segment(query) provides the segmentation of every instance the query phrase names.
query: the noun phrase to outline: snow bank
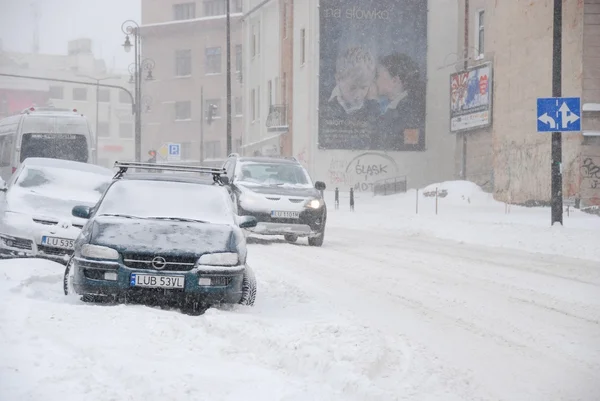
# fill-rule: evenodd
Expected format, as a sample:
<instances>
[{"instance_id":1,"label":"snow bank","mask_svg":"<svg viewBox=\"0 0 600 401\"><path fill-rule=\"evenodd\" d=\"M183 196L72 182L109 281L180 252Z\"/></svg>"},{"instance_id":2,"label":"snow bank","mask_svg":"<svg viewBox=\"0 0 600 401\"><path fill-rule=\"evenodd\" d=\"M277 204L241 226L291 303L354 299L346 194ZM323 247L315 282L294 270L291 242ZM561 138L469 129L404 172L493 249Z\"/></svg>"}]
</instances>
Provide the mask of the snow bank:
<instances>
[{"instance_id":1,"label":"snow bank","mask_svg":"<svg viewBox=\"0 0 600 401\"><path fill-rule=\"evenodd\" d=\"M524 250L539 253L567 256L600 261L600 248L597 243L600 232L600 218L571 208L570 215L564 214L564 226L550 226L550 208L544 207L527 208L513 205L507 210L506 205L493 199L492 194L486 193L473 183L462 181L451 181L430 185L418 191L418 215L416 190L410 190L403 194L384 196L374 196L370 193L355 193L355 213L349 212L348 193L340 193L340 211L333 210L334 196L332 191L325 192L329 211L328 225L332 227L375 228L383 231L390 230L410 236L423 235L473 244ZM447 196L437 198L437 216L435 196L425 196L429 192L435 193L436 187L440 193L447 190Z\"/></svg>"}]
</instances>

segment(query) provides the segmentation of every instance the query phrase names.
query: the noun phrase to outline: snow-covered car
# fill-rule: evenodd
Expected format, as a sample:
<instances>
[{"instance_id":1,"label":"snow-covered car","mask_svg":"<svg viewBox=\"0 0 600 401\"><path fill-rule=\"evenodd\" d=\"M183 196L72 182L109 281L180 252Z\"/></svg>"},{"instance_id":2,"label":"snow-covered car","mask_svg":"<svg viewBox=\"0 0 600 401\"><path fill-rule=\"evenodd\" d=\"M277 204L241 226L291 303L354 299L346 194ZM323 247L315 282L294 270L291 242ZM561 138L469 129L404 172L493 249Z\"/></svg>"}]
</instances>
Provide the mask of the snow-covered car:
<instances>
[{"instance_id":1,"label":"snow-covered car","mask_svg":"<svg viewBox=\"0 0 600 401\"><path fill-rule=\"evenodd\" d=\"M294 158L276 157L241 157L235 154L230 156L223 166L227 172L232 200L237 214L254 216L258 222L256 227L247 231L262 235L283 235L288 242L296 242L299 237L307 237L310 246L319 246L323 244L326 226L327 210L322 192L326 187L325 183L318 181L313 183L307 170Z\"/></svg>"},{"instance_id":2,"label":"snow-covered car","mask_svg":"<svg viewBox=\"0 0 600 401\"><path fill-rule=\"evenodd\" d=\"M126 302L132 300L164 304L175 304L185 309L200 312L217 303L253 305L256 294L256 283L252 269L246 264L247 248L242 229L256 226L254 217L239 217L234 214L228 193L220 179L223 169L196 167L184 168L182 172L199 171L200 176L168 174L127 173L128 168L175 171L182 166L159 165L147 163L115 163L120 170L102 198L94 208L84 205L73 208L73 215L89 220L75 243L75 253L65 269L65 294L76 293L86 302ZM214 175L212 181L202 177L203 172Z\"/></svg>"},{"instance_id":3,"label":"snow-covered car","mask_svg":"<svg viewBox=\"0 0 600 401\"><path fill-rule=\"evenodd\" d=\"M86 163L48 158L26 158L12 176L8 184L0 181L0 257L6 258L23 257L38 257L66 263L73 251L74 242L86 222L85 219L72 216L71 211L74 206L79 205L93 206L111 182L115 172L106 168Z\"/></svg>"}]
</instances>

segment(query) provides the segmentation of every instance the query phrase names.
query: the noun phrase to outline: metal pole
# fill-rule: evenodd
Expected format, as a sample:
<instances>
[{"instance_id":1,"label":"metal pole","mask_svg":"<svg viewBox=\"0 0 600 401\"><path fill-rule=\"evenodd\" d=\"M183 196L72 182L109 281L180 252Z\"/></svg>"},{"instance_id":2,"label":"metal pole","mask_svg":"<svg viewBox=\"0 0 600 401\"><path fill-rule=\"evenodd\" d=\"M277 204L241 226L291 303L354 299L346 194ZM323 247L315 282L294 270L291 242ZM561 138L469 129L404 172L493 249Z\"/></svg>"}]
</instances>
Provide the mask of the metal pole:
<instances>
[{"instance_id":1,"label":"metal pole","mask_svg":"<svg viewBox=\"0 0 600 401\"><path fill-rule=\"evenodd\" d=\"M468 69L469 43L469 15L470 13L469 0L465 0L464 34L464 63L463 67L465 71ZM467 177L467 132L462 132L462 171L461 178L466 181Z\"/></svg>"},{"instance_id":2,"label":"metal pole","mask_svg":"<svg viewBox=\"0 0 600 401\"><path fill-rule=\"evenodd\" d=\"M226 42L227 48L227 71L226 75L227 95L227 156L231 154L232 150L232 138L231 103L231 34L230 11L230 0L226 0L227 6L226 24L227 36Z\"/></svg>"},{"instance_id":3,"label":"metal pole","mask_svg":"<svg viewBox=\"0 0 600 401\"><path fill-rule=\"evenodd\" d=\"M134 42L135 64L135 90L136 94L135 119L135 159L137 162L141 162L141 94L141 71L140 54L141 50L139 44L140 40L138 27L134 29Z\"/></svg>"},{"instance_id":4,"label":"metal pole","mask_svg":"<svg viewBox=\"0 0 600 401\"><path fill-rule=\"evenodd\" d=\"M199 159L201 165L204 161L204 114L205 116L204 107L204 103L203 86L201 86L200 98L201 104L200 128L200 155Z\"/></svg>"},{"instance_id":5,"label":"metal pole","mask_svg":"<svg viewBox=\"0 0 600 401\"><path fill-rule=\"evenodd\" d=\"M562 150L562 137L561 132L552 132L551 149L551 224L558 223L563 224L562 174L561 176ZM562 77L562 0L554 0L553 31L553 49L552 72L552 97L561 97Z\"/></svg>"},{"instance_id":6,"label":"metal pole","mask_svg":"<svg viewBox=\"0 0 600 401\"><path fill-rule=\"evenodd\" d=\"M99 87L100 79L96 79L96 111L95 132L95 163L97 163L98 157L98 150L99 142L98 138L99 120Z\"/></svg>"}]
</instances>

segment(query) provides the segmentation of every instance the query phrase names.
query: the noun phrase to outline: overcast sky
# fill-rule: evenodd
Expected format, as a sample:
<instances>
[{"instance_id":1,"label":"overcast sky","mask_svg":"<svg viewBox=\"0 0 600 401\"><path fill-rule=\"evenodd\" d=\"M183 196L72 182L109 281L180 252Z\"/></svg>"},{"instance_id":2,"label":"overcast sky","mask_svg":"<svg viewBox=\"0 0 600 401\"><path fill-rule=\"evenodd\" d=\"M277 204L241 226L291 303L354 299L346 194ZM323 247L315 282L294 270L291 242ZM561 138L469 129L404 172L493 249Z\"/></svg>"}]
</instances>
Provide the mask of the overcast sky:
<instances>
[{"instance_id":1,"label":"overcast sky","mask_svg":"<svg viewBox=\"0 0 600 401\"><path fill-rule=\"evenodd\" d=\"M40 16L40 52L54 54L67 54L67 41L74 39L85 37L93 40L93 50L96 57L105 59L108 67L112 68L114 60L116 68L125 70L133 59L132 53L126 54L121 45L124 40L124 35L121 31L121 23L130 18L141 23L141 0L4 0L0 0L0 37L5 51L31 52L33 43L34 14L31 4L35 1L39 4Z\"/></svg>"}]
</instances>

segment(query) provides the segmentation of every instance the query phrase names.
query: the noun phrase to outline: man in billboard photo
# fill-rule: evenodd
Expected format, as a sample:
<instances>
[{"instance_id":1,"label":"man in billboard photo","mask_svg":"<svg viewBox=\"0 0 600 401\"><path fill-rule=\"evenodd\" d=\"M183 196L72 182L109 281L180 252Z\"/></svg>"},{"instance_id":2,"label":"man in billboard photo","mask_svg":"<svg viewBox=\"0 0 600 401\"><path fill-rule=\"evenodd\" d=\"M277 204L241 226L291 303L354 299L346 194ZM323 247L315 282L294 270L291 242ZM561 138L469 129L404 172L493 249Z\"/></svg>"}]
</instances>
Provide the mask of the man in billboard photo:
<instances>
[{"instance_id":1,"label":"man in billboard photo","mask_svg":"<svg viewBox=\"0 0 600 401\"><path fill-rule=\"evenodd\" d=\"M336 61L336 69L335 74L336 86L333 90L329 99L332 109L331 117L347 118L346 116L350 114L369 115L376 116L377 102L375 101L376 91L375 82L377 65L375 59L369 51L359 47L352 47L340 53Z\"/></svg>"},{"instance_id":2,"label":"man in billboard photo","mask_svg":"<svg viewBox=\"0 0 600 401\"><path fill-rule=\"evenodd\" d=\"M419 77L419 71L417 65L407 55L400 53L394 53L381 58L377 70L376 83L379 96L383 98L386 105L377 121L376 128L372 135L372 149L400 149L418 145L418 140L424 125L424 89Z\"/></svg>"}]
</instances>

